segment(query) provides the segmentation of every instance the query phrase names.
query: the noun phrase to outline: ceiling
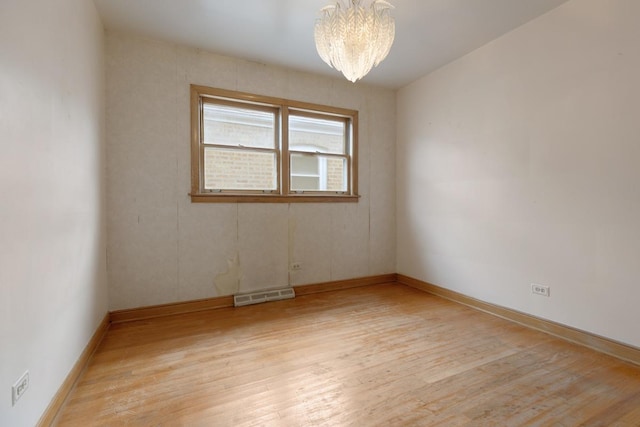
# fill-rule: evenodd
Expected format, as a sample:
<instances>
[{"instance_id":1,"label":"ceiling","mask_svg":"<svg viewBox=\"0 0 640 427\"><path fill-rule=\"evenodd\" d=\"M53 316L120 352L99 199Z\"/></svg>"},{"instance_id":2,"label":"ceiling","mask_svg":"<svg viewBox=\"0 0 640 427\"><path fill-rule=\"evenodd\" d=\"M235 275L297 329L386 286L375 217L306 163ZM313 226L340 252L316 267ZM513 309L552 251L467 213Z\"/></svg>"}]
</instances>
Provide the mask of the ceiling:
<instances>
[{"instance_id":1,"label":"ceiling","mask_svg":"<svg viewBox=\"0 0 640 427\"><path fill-rule=\"evenodd\" d=\"M106 29L129 32L226 55L326 75L341 76L326 64L317 55L313 38L313 25L322 7L337 0L94 0ZM396 20L396 39L388 57L362 81L367 83L393 88L399 88L562 4L568 0L389 0L396 7L392 14Z\"/></svg>"}]
</instances>

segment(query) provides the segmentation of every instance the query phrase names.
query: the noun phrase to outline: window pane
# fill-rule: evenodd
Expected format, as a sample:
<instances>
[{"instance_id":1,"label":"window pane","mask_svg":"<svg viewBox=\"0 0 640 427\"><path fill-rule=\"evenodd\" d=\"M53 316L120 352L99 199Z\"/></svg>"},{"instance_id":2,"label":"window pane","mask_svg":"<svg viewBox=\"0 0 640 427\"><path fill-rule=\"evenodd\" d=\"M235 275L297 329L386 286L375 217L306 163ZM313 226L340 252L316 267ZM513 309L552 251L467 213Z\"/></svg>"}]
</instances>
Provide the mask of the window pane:
<instances>
[{"instance_id":1,"label":"window pane","mask_svg":"<svg viewBox=\"0 0 640 427\"><path fill-rule=\"evenodd\" d=\"M291 171L297 175L308 175L319 176L319 158L314 155L307 155L293 154L291 158Z\"/></svg>"},{"instance_id":2,"label":"window pane","mask_svg":"<svg viewBox=\"0 0 640 427\"><path fill-rule=\"evenodd\" d=\"M347 191L347 166L346 159L340 158L326 158L327 166L327 191Z\"/></svg>"},{"instance_id":3,"label":"window pane","mask_svg":"<svg viewBox=\"0 0 640 427\"><path fill-rule=\"evenodd\" d=\"M312 154L305 154L291 153L290 180L291 191L347 191L347 164L345 158L330 157Z\"/></svg>"},{"instance_id":4,"label":"window pane","mask_svg":"<svg viewBox=\"0 0 640 427\"><path fill-rule=\"evenodd\" d=\"M345 130L346 128L344 120L327 120L302 116L289 115L289 148L294 151L300 151L315 152L337 154L345 154Z\"/></svg>"},{"instance_id":5,"label":"window pane","mask_svg":"<svg viewBox=\"0 0 640 427\"><path fill-rule=\"evenodd\" d=\"M204 172L205 190L277 190L277 165L275 153L254 152L247 150L229 150L205 147Z\"/></svg>"},{"instance_id":6,"label":"window pane","mask_svg":"<svg viewBox=\"0 0 640 427\"><path fill-rule=\"evenodd\" d=\"M275 113L262 110L204 103L203 108L203 119L204 123L203 136L205 144L212 144L236 146L241 145L248 147L269 148L275 148Z\"/></svg>"}]
</instances>

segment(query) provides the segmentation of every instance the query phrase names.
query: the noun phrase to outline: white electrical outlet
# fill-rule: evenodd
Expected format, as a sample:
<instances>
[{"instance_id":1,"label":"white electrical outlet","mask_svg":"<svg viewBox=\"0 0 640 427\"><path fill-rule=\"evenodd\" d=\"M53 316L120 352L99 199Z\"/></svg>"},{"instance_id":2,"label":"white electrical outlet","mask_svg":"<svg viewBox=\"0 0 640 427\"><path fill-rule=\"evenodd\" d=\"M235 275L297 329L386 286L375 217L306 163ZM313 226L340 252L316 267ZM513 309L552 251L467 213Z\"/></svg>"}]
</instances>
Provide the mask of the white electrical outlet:
<instances>
[{"instance_id":1,"label":"white electrical outlet","mask_svg":"<svg viewBox=\"0 0 640 427\"><path fill-rule=\"evenodd\" d=\"M26 391L29 386L29 373L27 370L16 382L12 387L12 406L15 406L18 401Z\"/></svg>"},{"instance_id":2,"label":"white electrical outlet","mask_svg":"<svg viewBox=\"0 0 640 427\"><path fill-rule=\"evenodd\" d=\"M292 262L290 266L290 270L293 271L301 270L302 268L302 263L300 262Z\"/></svg>"},{"instance_id":3,"label":"white electrical outlet","mask_svg":"<svg viewBox=\"0 0 640 427\"><path fill-rule=\"evenodd\" d=\"M532 283L531 285L532 293L535 294L543 296L550 297L550 288L549 286Z\"/></svg>"}]
</instances>

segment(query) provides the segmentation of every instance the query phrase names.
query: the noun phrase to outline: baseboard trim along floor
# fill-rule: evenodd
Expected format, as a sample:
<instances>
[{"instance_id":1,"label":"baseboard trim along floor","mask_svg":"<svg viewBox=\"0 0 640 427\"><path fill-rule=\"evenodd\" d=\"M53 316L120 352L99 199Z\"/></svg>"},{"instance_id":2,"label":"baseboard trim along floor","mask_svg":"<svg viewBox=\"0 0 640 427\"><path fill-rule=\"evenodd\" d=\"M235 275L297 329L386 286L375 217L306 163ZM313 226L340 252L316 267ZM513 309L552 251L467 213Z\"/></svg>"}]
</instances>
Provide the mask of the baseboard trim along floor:
<instances>
[{"instance_id":1,"label":"baseboard trim along floor","mask_svg":"<svg viewBox=\"0 0 640 427\"><path fill-rule=\"evenodd\" d=\"M94 333L91 339L67 376L37 424L38 427L46 427L55 425L57 415L59 414L69 396L88 365L93 355L107 333L110 325L109 313L103 319Z\"/></svg>"},{"instance_id":2,"label":"baseboard trim along floor","mask_svg":"<svg viewBox=\"0 0 640 427\"><path fill-rule=\"evenodd\" d=\"M635 364L640 365L640 348L635 347L594 334L534 316L511 309L485 302L445 288L403 275L397 274L397 282L485 312L552 335Z\"/></svg>"},{"instance_id":3,"label":"baseboard trim along floor","mask_svg":"<svg viewBox=\"0 0 640 427\"><path fill-rule=\"evenodd\" d=\"M190 301L188 301L113 311L110 314L111 323L119 323L172 315L188 313L234 306L234 296L224 296ZM316 293L334 291L358 287L396 282L396 274L386 274L352 279L327 282L293 287L296 296L301 296Z\"/></svg>"}]
</instances>

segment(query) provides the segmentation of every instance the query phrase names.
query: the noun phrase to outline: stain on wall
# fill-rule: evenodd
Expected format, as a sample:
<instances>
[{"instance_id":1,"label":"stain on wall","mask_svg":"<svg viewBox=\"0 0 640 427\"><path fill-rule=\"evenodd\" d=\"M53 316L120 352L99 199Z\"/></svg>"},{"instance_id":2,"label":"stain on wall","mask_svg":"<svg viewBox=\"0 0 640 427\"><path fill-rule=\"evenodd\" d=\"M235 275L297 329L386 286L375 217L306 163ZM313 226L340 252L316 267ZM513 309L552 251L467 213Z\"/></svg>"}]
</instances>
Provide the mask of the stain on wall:
<instances>
[{"instance_id":1,"label":"stain on wall","mask_svg":"<svg viewBox=\"0 0 640 427\"><path fill-rule=\"evenodd\" d=\"M226 272L217 275L214 280L214 284L218 292L218 295L232 295L239 292L241 273L239 256L237 253L234 258L227 260L228 268Z\"/></svg>"},{"instance_id":2,"label":"stain on wall","mask_svg":"<svg viewBox=\"0 0 640 427\"><path fill-rule=\"evenodd\" d=\"M288 285L292 286L294 282L296 271L291 271L290 267L292 263L296 261L295 256L295 250L294 246L295 242L295 236L297 223L296 218L290 216L289 220L288 229L288 271L289 269L288 278Z\"/></svg>"}]
</instances>

